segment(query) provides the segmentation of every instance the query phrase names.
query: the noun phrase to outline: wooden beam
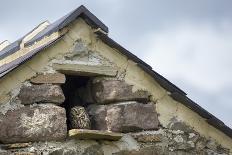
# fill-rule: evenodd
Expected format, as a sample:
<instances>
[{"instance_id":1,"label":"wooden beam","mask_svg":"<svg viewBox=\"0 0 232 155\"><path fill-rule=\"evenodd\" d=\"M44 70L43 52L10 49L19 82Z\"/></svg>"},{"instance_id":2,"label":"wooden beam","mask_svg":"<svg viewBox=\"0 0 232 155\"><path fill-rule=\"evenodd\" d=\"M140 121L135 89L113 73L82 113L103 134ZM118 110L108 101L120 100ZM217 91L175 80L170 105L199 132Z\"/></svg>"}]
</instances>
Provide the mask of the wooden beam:
<instances>
[{"instance_id":1,"label":"wooden beam","mask_svg":"<svg viewBox=\"0 0 232 155\"><path fill-rule=\"evenodd\" d=\"M117 70L114 68L110 66L94 65L75 64L69 64L67 63L63 64L59 64L55 63L54 65L53 63L53 68L58 71L64 74L69 75L87 76L97 76L101 75L108 76L116 76L117 74Z\"/></svg>"}]
</instances>

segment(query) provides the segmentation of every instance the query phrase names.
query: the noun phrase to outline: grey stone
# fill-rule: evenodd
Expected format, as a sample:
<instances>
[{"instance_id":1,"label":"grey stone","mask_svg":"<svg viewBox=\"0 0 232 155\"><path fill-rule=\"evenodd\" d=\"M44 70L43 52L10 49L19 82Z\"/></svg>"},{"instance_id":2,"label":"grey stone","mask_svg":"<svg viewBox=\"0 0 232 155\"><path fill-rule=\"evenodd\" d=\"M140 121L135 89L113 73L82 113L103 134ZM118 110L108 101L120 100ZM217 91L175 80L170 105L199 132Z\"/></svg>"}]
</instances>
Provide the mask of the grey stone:
<instances>
[{"instance_id":1,"label":"grey stone","mask_svg":"<svg viewBox=\"0 0 232 155\"><path fill-rule=\"evenodd\" d=\"M26 106L22 108L13 111L9 111L4 115L0 115L0 142L5 143L20 143L29 142L42 141L61 140L65 140L67 132L66 119L66 113L64 108L56 106L52 104L40 104L32 107Z\"/></svg>"},{"instance_id":2,"label":"grey stone","mask_svg":"<svg viewBox=\"0 0 232 155\"><path fill-rule=\"evenodd\" d=\"M174 130L179 130L187 133L194 132L194 131L191 127L187 126L184 122L178 121L175 117L171 119L171 122L168 126L169 129Z\"/></svg>"},{"instance_id":3,"label":"grey stone","mask_svg":"<svg viewBox=\"0 0 232 155\"><path fill-rule=\"evenodd\" d=\"M91 127L96 130L107 130L107 121L105 120L107 113L107 107L104 105L91 105L89 106L88 106L87 110L90 117L91 123Z\"/></svg>"},{"instance_id":4,"label":"grey stone","mask_svg":"<svg viewBox=\"0 0 232 155\"><path fill-rule=\"evenodd\" d=\"M56 85L46 84L42 84L44 85L40 85L24 86L22 87L19 94L19 98L21 101L21 103L27 105L27 104L40 103L53 103L60 104L64 102L65 98L62 90L60 86Z\"/></svg>"},{"instance_id":5,"label":"grey stone","mask_svg":"<svg viewBox=\"0 0 232 155\"><path fill-rule=\"evenodd\" d=\"M49 154L50 155L63 155L64 150L62 149L55 149L57 150L50 151Z\"/></svg>"},{"instance_id":6,"label":"grey stone","mask_svg":"<svg viewBox=\"0 0 232 155\"><path fill-rule=\"evenodd\" d=\"M104 155L104 153L100 145L93 145L85 149L84 153L81 154L83 155Z\"/></svg>"},{"instance_id":7,"label":"grey stone","mask_svg":"<svg viewBox=\"0 0 232 155\"><path fill-rule=\"evenodd\" d=\"M147 91L139 90L134 92L132 89L133 85L129 85L123 81L117 80L107 80L101 79L99 80L93 80L92 89L92 94L95 101L100 104L106 104L114 102L127 101L133 101L148 102L149 100L149 94Z\"/></svg>"},{"instance_id":8,"label":"grey stone","mask_svg":"<svg viewBox=\"0 0 232 155\"><path fill-rule=\"evenodd\" d=\"M115 153L112 154L114 155L159 155L164 154L160 152L162 152L162 149L158 146L152 146L150 147L146 147L139 150L130 150L132 151L125 150Z\"/></svg>"},{"instance_id":9,"label":"grey stone","mask_svg":"<svg viewBox=\"0 0 232 155\"><path fill-rule=\"evenodd\" d=\"M217 149L216 151L220 154L229 154L230 153L230 149L226 148L223 148L220 144L219 146L218 144Z\"/></svg>"},{"instance_id":10,"label":"grey stone","mask_svg":"<svg viewBox=\"0 0 232 155\"><path fill-rule=\"evenodd\" d=\"M192 149L194 148L190 145L192 144L186 143L178 143L174 146L174 150L183 150L187 151Z\"/></svg>"},{"instance_id":11,"label":"grey stone","mask_svg":"<svg viewBox=\"0 0 232 155\"><path fill-rule=\"evenodd\" d=\"M151 143L161 142L162 138L162 134L159 133L155 131L156 132L149 132L145 131L143 132L135 133L133 134L132 132L132 137L136 139L138 142Z\"/></svg>"},{"instance_id":12,"label":"grey stone","mask_svg":"<svg viewBox=\"0 0 232 155\"><path fill-rule=\"evenodd\" d=\"M204 138L200 137L196 143L196 150L199 151L204 150L206 148L207 140Z\"/></svg>"},{"instance_id":13,"label":"grey stone","mask_svg":"<svg viewBox=\"0 0 232 155\"><path fill-rule=\"evenodd\" d=\"M5 149L7 150L14 149L16 149L25 148L30 146L32 144L28 143L15 143L13 144L6 144L1 147Z\"/></svg>"},{"instance_id":14,"label":"grey stone","mask_svg":"<svg viewBox=\"0 0 232 155\"><path fill-rule=\"evenodd\" d=\"M63 149L59 148L61 149L57 149L49 152L49 155L79 155L76 150L71 149L67 149L61 148Z\"/></svg>"},{"instance_id":15,"label":"grey stone","mask_svg":"<svg viewBox=\"0 0 232 155\"><path fill-rule=\"evenodd\" d=\"M196 133L189 133L188 139L193 142L196 143L200 137L200 135L199 134L195 132Z\"/></svg>"},{"instance_id":16,"label":"grey stone","mask_svg":"<svg viewBox=\"0 0 232 155\"><path fill-rule=\"evenodd\" d=\"M211 150L216 151L217 149L218 144L213 140L211 139L209 139L206 144L206 147Z\"/></svg>"},{"instance_id":17,"label":"grey stone","mask_svg":"<svg viewBox=\"0 0 232 155\"><path fill-rule=\"evenodd\" d=\"M0 150L0 155L10 155L10 153L9 152Z\"/></svg>"},{"instance_id":18,"label":"grey stone","mask_svg":"<svg viewBox=\"0 0 232 155\"><path fill-rule=\"evenodd\" d=\"M109 105L93 105L88 107L88 112L90 116L93 123L92 126L94 129L101 130L108 130L116 132L130 132L143 130L147 130L158 129L158 124L159 124L156 111L154 106L155 105L151 103L147 104L144 104L136 102L122 102L124 103Z\"/></svg>"},{"instance_id":19,"label":"grey stone","mask_svg":"<svg viewBox=\"0 0 232 155\"><path fill-rule=\"evenodd\" d=\"M119 148L121 150L138 150L140 148L138 143L133 137L128 134L124 134L122 138L120 140L116 141L114 141L112 142L114 146L118 146L116 147Z\"/></svg>"},{"instance_id":20,"label":"grey stone","mask_svg":"<svg viewBox=\"0 0 232 155\"><path fill-rule=\"evenodd\" d=\"M71 128L74 129L90 129L91 127L91 123L88 115L86 111L85 112L85 108L81 106L75 106L71 108L69 115L69 120L71 124Z\"/></svg>"},{"instance_id":21,"label":"grey stone","mask_svg":"<svg viewBox=\"0 0 232 155\"><path fill-rule=\"evenodd\" d=\"M33 152L27 152L21 151L23 152L15 152L14 155L39 155L37 153Z\"/></svg>"},{"instance_id":22,"label":"grey stone","mask_svg":"<svg viewBox=\"0 0 232 155\"><path fill-rule=\"evenodd\" d=\"M63 153L63 155L78 155L76 151L74 150L67 150L65 149Z\"/></svg>"}]
</instances>

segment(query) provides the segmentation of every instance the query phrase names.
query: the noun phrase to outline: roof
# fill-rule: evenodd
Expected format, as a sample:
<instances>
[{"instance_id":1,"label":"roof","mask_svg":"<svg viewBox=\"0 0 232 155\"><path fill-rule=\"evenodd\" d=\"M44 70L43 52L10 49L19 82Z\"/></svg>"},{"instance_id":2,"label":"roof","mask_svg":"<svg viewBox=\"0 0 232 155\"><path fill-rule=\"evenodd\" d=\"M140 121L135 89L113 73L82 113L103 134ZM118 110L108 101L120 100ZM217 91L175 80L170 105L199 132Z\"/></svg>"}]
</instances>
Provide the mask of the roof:
<instances>
[{"instance_id":1,"label":"roof","mask_svg":"<svg viewBox=\"0 0 232 155\"><path fill-rule=\"evenodd\" d=\"M187 94L182 90L169 81L161 75L154 71L152 67L124 48L112 39L107 35L108 31L108 27L104 24L86 8L83 6L81 6L71 12L53 23L47 26L47 27L37 34L31 39L25 43L25 46L29 46L40 40L45 37L53 33L62 29L77 18L81 18L85 20L92 28L100 28L104 33L97 32L98 37L105 43L113 48L117 49L117 50L130 59L137 63L137 65L150 75L165 89L170 92L170 96L175 100L181 103L198 114L205 119L208 123L232 138L232 129L227 126L220 120L193 101L187 97ZM55 43L55 42L61 38L60 37L47 43L39 47L32 50L26 54L19 58L1 66L0 67L0 78L1 78L14 69L28 60L43 49L48 47ZM0 53L0 60L14 53L20 49L20 44L23 38L22 38L5 47Z\"/></svg>"}]
</instances>

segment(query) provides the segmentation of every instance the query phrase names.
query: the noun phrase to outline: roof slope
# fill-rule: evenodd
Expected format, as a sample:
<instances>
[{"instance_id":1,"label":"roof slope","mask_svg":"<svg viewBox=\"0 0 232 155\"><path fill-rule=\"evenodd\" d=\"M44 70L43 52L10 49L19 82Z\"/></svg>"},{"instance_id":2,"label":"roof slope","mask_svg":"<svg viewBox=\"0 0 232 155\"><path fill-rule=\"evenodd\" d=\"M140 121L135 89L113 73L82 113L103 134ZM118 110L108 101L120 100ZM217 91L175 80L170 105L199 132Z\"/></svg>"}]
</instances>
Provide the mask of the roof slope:
<instances>
[{"instance_id":1,"label":"roof slope","mask_svg":"<svg viewBox=\"0 0 232 155\"><path fill-rule=\"evenodd\" d=\"M193 101L186 96L187 94L169 81L161 75L154 71L151 66L150 66L133 54L124 48L116 42L107 36L108 31L108 27L105 25L95 16L86 8L83 6L81 6L76 9L58 20L51 24L46 28L33 37L32 39L25 43L26 47L31 45L54 32L58 31L67 26L71 22L78 18L83 18L91 27L95 28L99 28L106 33L97 33L99 38L108 45L116 49L124 55L135 62L140 67L150 75L165 89L171 93L171 97L175 100L181 103L192 110L197 113L202 117L205 118L208 123L221 131L227 135L232 138L232 130L227 126L220 120ZM9 63L0 66L0 78L2 77L29 59L37 53L43 49L55 43L59 38L54 41L48 42L44 45L33 50L19 58ZM22 42L22 38L4 48L0 53L0 60L11 54L15 53L16 51L20 49L20 43Z\"/></svg>"}]
</instances>

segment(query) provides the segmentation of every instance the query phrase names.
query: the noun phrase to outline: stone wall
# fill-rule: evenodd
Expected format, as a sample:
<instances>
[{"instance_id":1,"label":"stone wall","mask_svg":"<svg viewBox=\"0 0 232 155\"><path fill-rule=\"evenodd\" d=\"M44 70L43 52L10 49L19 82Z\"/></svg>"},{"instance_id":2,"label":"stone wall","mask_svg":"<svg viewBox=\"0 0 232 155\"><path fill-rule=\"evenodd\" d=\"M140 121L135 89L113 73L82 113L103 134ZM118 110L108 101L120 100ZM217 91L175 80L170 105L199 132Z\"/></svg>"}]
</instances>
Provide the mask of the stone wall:
<instances>
[{"instance_id":1,"label":"stone wall","mask_svg":"<svg viewBox=\"0 0 232 155\"><path fill-rule=\"evenodd\" d=\"M124 155L140 155L144 154L148 155L165 154L229 154L229 150L216 143L214 140L205 138L188 126L174 118L167 128L163 127L159 122L158 115L156 111L156 104L150 100L150 93L144 90L132 90L133 86L122 80L116 78L102 77L89 77L84 81L77 78L73 83L68 82L70 77L60 73L48 73L44 74L40 74L23 83L20 89L16 92L14 97L8 103L1 106L0 129L0 155L11 154L23 155L27 154L34 155L46 154L55 155L67 155L71 154L84 155L92 154L101 155L105 154ZM74 93L66 93L68 89Z\"/></svg>"}]
</instances>

